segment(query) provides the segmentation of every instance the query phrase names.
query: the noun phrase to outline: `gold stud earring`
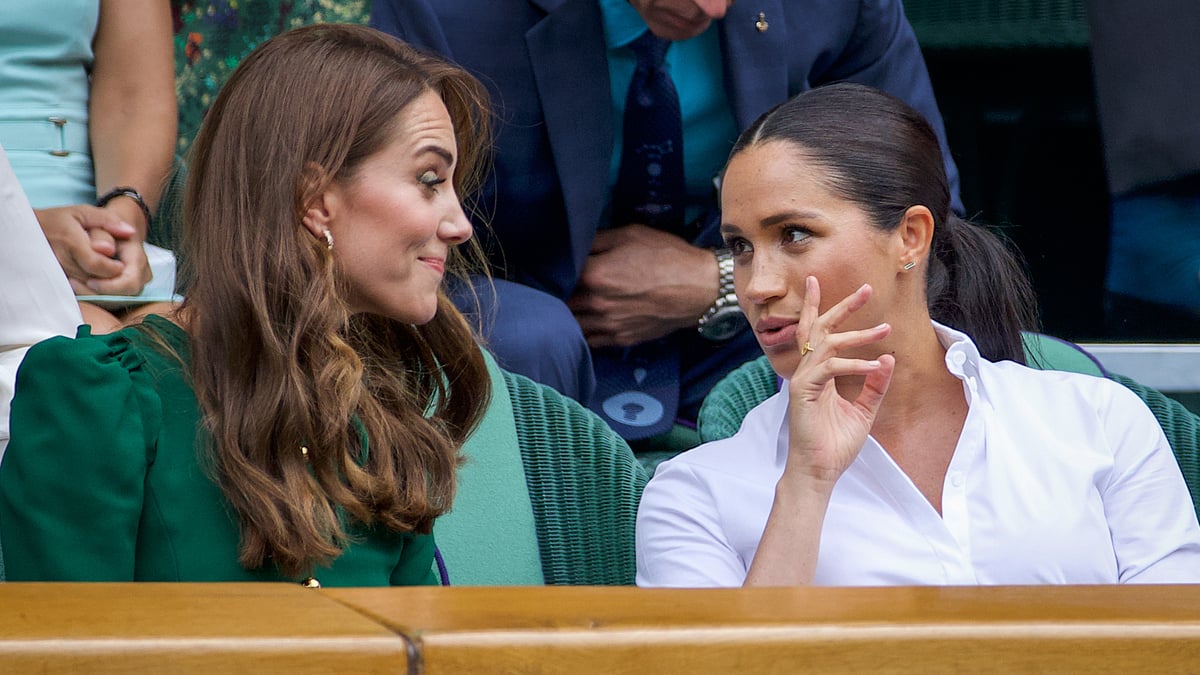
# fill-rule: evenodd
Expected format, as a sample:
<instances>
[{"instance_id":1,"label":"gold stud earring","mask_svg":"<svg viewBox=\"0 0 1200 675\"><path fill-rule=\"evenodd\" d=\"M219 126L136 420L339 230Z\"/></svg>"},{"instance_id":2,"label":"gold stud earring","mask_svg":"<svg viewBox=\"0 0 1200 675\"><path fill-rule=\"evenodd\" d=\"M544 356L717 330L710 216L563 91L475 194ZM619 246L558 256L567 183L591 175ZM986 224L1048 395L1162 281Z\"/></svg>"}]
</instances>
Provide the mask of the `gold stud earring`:
<instances>
[{"instance_id":1,"label":"gold stud earring","mask_svg":"<svg viewBox=\"0 0 1200 675\"><path fill-rule=\"evenodd\" d=\"M903 270L905 271L909 271L913 269L915 267L916 263L913 261L909 261L903 266Z\"/></svg>"},{"instance_id":2,"label":"gold stud earring","mask_svg":"<svg viewBox=\"0 0 1200 675\"><path fill-rule=\"evenodd\" d=\"M324 229L323 234L329 251L333 251L334 244L333 235L329 229Z\"/></svg>"}]
</instances>

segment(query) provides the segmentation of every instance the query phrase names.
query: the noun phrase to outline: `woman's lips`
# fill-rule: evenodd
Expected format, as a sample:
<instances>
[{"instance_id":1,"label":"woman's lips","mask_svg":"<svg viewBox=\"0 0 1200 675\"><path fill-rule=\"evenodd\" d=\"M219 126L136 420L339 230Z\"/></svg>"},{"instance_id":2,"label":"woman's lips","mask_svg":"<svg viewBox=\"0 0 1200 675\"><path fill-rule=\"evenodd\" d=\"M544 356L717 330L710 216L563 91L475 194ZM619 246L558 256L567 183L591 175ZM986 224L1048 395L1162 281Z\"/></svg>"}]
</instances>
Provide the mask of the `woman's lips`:
<instances>
[{"instance_id":1,"label":"woman's lips","mask_svg":"<svg viewBox=\"0 0 1200 675\"><path fill-rule=\"evenodd\" d=\"M421 257L420 261L428 266L439 274L443 274L444 272L445 263L444 259L439 258Z\"/></svg>"},{"instance_id":2,"label":"woman's lips","mask_svg":"<svg viewBox=\"0 0 1200 675\"><path fill-rule=\"evenodd\" d=\"M764 349L771 348L777 348L783 346L796 347L796 337L797 323L788 323L779 326L775 326L756 331L760 344Z\"/></svg>"}]
</instances>

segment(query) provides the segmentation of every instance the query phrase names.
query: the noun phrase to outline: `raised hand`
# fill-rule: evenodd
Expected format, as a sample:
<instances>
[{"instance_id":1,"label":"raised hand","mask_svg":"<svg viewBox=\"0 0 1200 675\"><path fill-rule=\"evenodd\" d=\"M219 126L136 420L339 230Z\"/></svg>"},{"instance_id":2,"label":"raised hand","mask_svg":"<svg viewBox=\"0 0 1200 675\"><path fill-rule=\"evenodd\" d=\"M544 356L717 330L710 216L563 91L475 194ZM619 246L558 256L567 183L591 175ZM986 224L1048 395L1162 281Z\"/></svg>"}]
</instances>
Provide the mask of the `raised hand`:
<instances>
[{"instance_id":1,"label":"raised hand","mask_svg":"<svg viewBox=\"0 0 1200 675\"><path fill-rule=\"evenodd\" d=\"M893 355L883 353L874 359L852 358L843 354L885 339L892 327L885 323L863 330L839 331L840 324L869 301L873 289L865 284L822 314L819 314L820 290L818 280L810 275L806 280L804 304L797 328L796 338L801 357L789 380L789 456L785 474L818 481L830 489L858 454L870 431L891 379L895 363Z\"/></svg>"},{"instance_id":2,"label":"raised hand","mask_svg":"<svg viewBox=\"0 0 1200 675\"><path fill-rule=\"evenodd\" d=\"M841 323L867 303L873 290L865 284L821 315L819 311L820 291L816 277L808 276L805 281L805 297L796 336L800 359L789 381L789 452L783 475L776 484L774 501L760 542L744 585L796 585L812 583L815 573L824 518L835 483L860 452L891 380L896 360L889 353L866 359L844 356L844 352L876 343L890 334L891 326L885 323L872 328L838 332Z\"/></svg>"}]
</instances>

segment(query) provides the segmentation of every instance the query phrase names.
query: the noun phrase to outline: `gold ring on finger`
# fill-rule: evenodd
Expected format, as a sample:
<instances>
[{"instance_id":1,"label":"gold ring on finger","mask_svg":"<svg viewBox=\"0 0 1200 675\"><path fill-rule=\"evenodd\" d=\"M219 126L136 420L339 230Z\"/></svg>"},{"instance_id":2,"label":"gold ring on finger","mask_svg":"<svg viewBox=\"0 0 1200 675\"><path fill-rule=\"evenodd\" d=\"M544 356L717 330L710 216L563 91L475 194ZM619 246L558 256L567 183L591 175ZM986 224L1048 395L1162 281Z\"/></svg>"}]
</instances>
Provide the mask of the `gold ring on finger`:
<instances>
[{"instance_id":1,"label":"gold ring on finger","mask_svg":"<svg viewBox=\"0 0 1200 675\"><path fill-rule=\"evenodd\" d=\"M811 342L805 341L802 346L800 350L801 358L802 357L813 351L813 348L810 343Z\"/></svg>"}]
</instances>

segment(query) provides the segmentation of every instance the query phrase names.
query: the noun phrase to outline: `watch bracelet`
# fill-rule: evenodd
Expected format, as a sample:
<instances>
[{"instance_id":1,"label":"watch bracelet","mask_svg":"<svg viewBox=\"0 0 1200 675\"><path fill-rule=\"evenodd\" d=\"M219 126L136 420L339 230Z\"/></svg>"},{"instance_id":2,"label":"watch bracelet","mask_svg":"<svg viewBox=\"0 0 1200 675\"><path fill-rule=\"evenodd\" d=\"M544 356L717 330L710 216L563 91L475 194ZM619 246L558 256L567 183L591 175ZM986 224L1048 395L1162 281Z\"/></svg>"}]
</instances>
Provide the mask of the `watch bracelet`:
<instances>
[{"instance_id":1,"label":"watch bracelet","mask_svg":"<svg viewBox=\"0 0 1200 675\"><path fill-rule=\"evenodd\" d=\"M733 279L734 262L731 251L726 248L714 249L718 267L719 279L718 296L699 318L697 328L701 329L716 313L725 307L738 304Z\"/></svg>"}]
</instances>

